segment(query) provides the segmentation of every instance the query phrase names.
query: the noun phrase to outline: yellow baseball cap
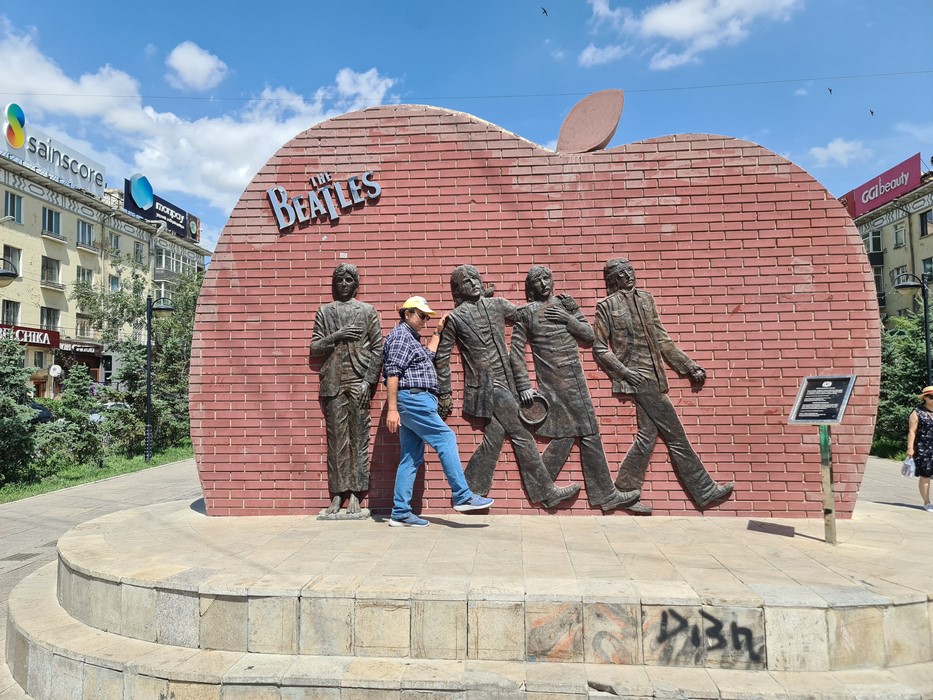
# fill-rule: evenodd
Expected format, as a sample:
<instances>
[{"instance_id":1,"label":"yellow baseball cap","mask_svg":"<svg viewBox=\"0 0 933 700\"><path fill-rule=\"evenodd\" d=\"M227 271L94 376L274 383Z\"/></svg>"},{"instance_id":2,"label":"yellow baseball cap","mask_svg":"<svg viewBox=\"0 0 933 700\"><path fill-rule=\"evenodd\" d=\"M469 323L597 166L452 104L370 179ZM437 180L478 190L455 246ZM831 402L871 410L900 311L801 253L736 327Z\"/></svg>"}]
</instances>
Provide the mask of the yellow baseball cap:
<instances>
[{"instance_id":1,"label":"yellow baseball cap","mask_svg":"<svg viewBox=\"0 0 933 700\"><path fill-rule=\"evenodd\" d=\"M436 313L429 307L427 302L424 297L418 296L411 296L400 307L401 310L408 309L416 309L430 316L436 315Z\"/></svg>"}]
</instances>

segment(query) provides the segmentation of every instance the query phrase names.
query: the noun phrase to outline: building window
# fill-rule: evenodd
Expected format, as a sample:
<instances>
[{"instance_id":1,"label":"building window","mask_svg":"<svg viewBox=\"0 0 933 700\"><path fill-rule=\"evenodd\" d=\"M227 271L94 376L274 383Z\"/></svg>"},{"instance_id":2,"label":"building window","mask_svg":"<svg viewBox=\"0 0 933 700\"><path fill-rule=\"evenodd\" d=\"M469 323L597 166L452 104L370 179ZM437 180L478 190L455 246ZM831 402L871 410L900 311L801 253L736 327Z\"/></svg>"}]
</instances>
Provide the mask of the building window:
<instances>
[{"instance_id":1,"label":"building window","mask_svg":"<svg viewBox=\"0 0 933 700\"><path fill-rule=\"evenodd\" d=\"M11 262L17 271L18 275L22 275L21 258L21 250L17 248L7 245L3 245L3 258L4 258Z\"/></svg>"},{"instance_id":2,"label":"building window","mask_svg":"<svg viewBox=\"0 0 933 700\"><path fill-rule=\"evenodd\" d=\"M891 276L892 285L895 285L902 281L906 281L906 276L908 273L907 266L903 265L892 269L890 274Z\"/></svg>"},{"instance_id":3,"label":"building window","mask_svg":"<svg viewBox=\"0 0 933 700\"><path fill-rule=\"evenodd\" d=\"M160 248L156 250L156 269L161 270L165 270L181 274L189 274L194 273L197 269L196 260L195 256L184 254L170 250Z\"/></svg>"},{"instance_id":4,"label":"building window","mask_svg":"<svg viewBox=\"0 0 933 700\"><path fill-rule=\"evenodd\" d=\"M58 237L61 237L60 219L60 212L54 210L47 207L42 207L42 232L48 234Z\"/></svg>"},{"instance_id":5,"label":"building window","mask_svg":"<svg viewBox=\"0 0 933 700\"><path fill-rule=\"evenodd\" d=\"M111 292L118 292L120 289L120 280L119 276L111 275L109 277L109 287Z\"/></svg>"},{"instance_id":6,"label":"building window","mask_svg":"<svg viewBox=\"0 0 933 700\"><path fill-rule=\"evenodd\" d=\"M119 253L120 247L120 235L110 231L109 236L109 247L111 250L111 252Z\"/></svg>"},{"instance_id":7,"label":"building window","mask_svg":"<svg viewBox=\"0 0 933 700\"><path fill-rule=\"evenodd\" d=\"M905 238L906 227L903 221L894 225L894 248L903 247L905 244L906 236Z\"/></svg>"},{"instance_id":8,"label":"building window","mask_svg":"<svg viewBox=\"0 0 933 700\"><path fill-rule=\"evenodd\" d=\"M40 327L45 330L49 330L58 331L59 327L60 311L57 309L46 307L40 307Z\"/></svg>"},{"instance_id":9,"label":"building window","mask_svg":"<svg viewBox=\"0 0 933 700\"><path fill-rule=\"evenodd\" d=\"M91 318L87 316L79 315L76 316L76 336L80 338L93 338L93 333L91 325Z\"/></svg>"},{"instance_id":10,"label":"building window","mask_svg":"<svg viewBox=\"0 0 933 700\"><path fill-rule=\"evenodd\" d=\"M41 281L55 284L59 284L60 267L60 263L58 260L42 256L41 261Z\"/></svg>"},{"instance_id":11,"label":"building window","mask_svg":"<svg viewBox=\"0 0 933 700\"><path fill-rule=\"evenodd\" d=\"M869 232L863 236L863 241L865 245L867 253L878 253L882 252L882 234L880 229Z\"/></svg>"},{"instance_id":12,"label":"building window","mask_svg":"<svg viewBox=\"0 0 933 700\"><path fill-rule=\"evenodd\" d=\"M84 283L90 286L93 284L93 270L79 266L77 267L76 282Z\"/></svg>"},{"instance_id":13,"label":"building window","mask_svg":"<svg viewBox=\"0 0 933 700\"><path fill-rule=\"evenodd\" d=\"M20 303L15 301L7 300L3 300L2 305L2 323L5 325L18 325L19 321L20 307Z\"/></svg>"},{"instance_id":14,"label":"building window","mask_svg":"<svg viewBox=\"0 0 933 700\"><path fill-rule=\"evenodd\" d=\"M35 351L33 354L33 366L38 369L43 369L45 366L45 353L42 351Z\"/></svg>"},{"instance_id":15,"label":"building window","mask_svg":"<svg viewBox=\"0 0 933 700\"><path fill-rule=\"evenodd\" d=\"M77 226L77 238L76 236L77 245L93 248L93 225L87 222L78 219Z\"/></svg>"},{"instance_id":16,"label":"building window","mask_svg":"<svg viewBox=\"0 0 933 700\"><path fill-rule=\"evenodd\" d=\"M172 283L165 281L160 281L154 285L154 294L156 299L172 299L173 290Z\"/></svg>"},{"instance_id":17,"label":"building window","mask_svg":"<svg viewBox=\"0 0 933 700\"><path fill-rule=\"evenodd\" d=\"M933 257L922 259L922 264L923 274L927 276L933 276Z\"/></svg>"},{"instance_id":18,"label":"building window","mask_svg":"<svg viewBox=\"0 0 933 700\"><path fill-rule=\"evenodd\" d=\"M919 216L920 220L920 236L923 237L933 233L933 208L924 212L921 212Z\"/></svg>"},{"instance_id":19,"label":"building window","mask_svg":"<svg viewBox=\"0 0 933 700\"><path fill-rule=\"evenodd\" d=\"M12 216L13 223L23 224L22 197L11 192L7 191L4 196L4 216Z\"/></svg>"},{"instance_id":20,"label":"building window","mask_svg":"<svg viewBox=\"0 0 933 700\"><path fill-rule=\"evenodd\" d=\"M134 258L135 262L139 265L144 265L144 248L143 244L139 242L134 242Z\"/></svg>"}]
</instances>

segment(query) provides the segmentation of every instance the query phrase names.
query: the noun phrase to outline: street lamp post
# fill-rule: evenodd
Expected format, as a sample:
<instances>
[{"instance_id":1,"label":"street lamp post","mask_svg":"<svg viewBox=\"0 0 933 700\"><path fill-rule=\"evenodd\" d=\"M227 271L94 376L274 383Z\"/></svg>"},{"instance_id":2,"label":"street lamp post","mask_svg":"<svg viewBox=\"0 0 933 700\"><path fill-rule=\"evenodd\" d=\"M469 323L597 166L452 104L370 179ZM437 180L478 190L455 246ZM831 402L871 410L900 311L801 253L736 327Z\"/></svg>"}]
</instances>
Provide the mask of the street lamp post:
<instances>
[{"instance_id":1,"label":"street lamp post","mask_svg":"<svg viewBox=\"0 0 933 700\"><path fill-rule=\"evenodd\" d=\"M921 276L908 273L904 273L895 280L894 287L897 292L906 296L914 296L918 290L921 294L923 307L923 327L925 346L926 372L926 386L933 386L933 367L931 367L931 347L929 313L929 285L933 280L933 276L925 273Z\"/></svg>"},{"instance_id":2,"label":"street lamp post","mask_svg":"<svg viewBox=\"0 0 933 700\"><path fill-rule=\"evenodd\" d=\"M170 299L163 297L153 300L151 295L147 295L146 318L147 344L146 375L146 415L145 438L145 461L150 462L152 453L151 391L152 385L151 377L152 363L152 320L153 316L160 318L171 316L174 311L174 307Z\"/></svg>"},{"instance_id":3,"label":"street lamp post","mask_svg":"<svg viewBox=\"0 0 933 700\"><path fill-rule=\"evenodd\" d=\"M0 287L5 287L18 277L18 271L13 261L6 258L0 258Z\"/></svg>"}]
</instances>

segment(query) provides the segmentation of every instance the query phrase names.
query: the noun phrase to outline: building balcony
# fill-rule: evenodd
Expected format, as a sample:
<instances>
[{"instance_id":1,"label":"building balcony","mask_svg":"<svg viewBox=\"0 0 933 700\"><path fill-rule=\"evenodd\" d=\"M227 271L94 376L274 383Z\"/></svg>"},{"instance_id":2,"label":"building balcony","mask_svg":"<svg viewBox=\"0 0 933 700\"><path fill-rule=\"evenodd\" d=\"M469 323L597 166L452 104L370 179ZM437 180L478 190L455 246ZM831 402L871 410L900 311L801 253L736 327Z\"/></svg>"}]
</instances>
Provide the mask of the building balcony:
<instances>
[{"instance_id":1,"label":"building balcony","mask_svg":"<svg viewBox=\"0 0 933 700\"><path fill-rule=\"evenodd\" d=\"M868 257L870 265L874 267L882 266L884 261L884 254L882 250L877 252L868 252Z\"/></svg>"},{"instance_id":2,"label":"building balcony","mask_svg":"<svg viewBox=\"0 0 933 700\"><path fill-rule=\"evenodd\" d=\"M79 240L76 245L78 249L80 249L96 253L98 253L100 249L99 243L95 240L87 241L81 241Z\"/></svg>"},{"instance_id":3,"label":"building balcony","mask_svg":"<svg viewBox=\"0 0 933 700\"><path fill-rule=\"evenodd\" d=\"M65 237L60 233L47 230L43 230L40 235L44 238L56 241L60 243L66 243Z\"/></svg>"},{"instance_id":4,"label":"building balcony","mask_svg":"<svg viewBox=\"0 0 933 700\"><path fill-rule=\"evenodd\" d=\"M57 290L58 291L65 291L65 285L57 281L49 279L40 279L40 286L44 288Z\"/></svg>"},{"instance_id":5,"label":"building balcony","mask_svg":"<svg viewBox=\"0 0 933 700\"><path fill-rule=\"evenodd\" d=\"M156 268L153 272L153 281L158 282L173 281L179 277L179 273L162 268Z\"/></svg>"}]
</instances>

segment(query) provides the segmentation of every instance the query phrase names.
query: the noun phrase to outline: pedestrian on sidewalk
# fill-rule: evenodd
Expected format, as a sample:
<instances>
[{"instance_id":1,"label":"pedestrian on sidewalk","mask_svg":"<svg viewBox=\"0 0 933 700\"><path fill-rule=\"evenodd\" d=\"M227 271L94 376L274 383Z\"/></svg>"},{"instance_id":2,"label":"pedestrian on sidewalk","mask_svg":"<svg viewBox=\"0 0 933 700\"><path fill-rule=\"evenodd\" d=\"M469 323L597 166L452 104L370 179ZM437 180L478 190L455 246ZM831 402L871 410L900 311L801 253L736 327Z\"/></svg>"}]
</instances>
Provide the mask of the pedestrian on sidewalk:
<instances>
[{"instance_id":1,"label":"pedestrian on sidewalk","mask_svg":"<svg viewBox=\"0 0 933 700\"><path fill-rule=\"evenodd\" d=\"M411 505L414 483L418 469L424 460L424 447L427 443L436 451L451 489L455 511L464 512L489 508L495 501L474 494L466 484L455 435L438 414L438 379L434 366L434 358L447 317L441 318L426 348L422 343L420 332L434 312L423 297L413 296L406 300L399 309L400 321L387 337L383 349L383 375L387 390L387 427L391 433L399 432L401 454L396 476L393 508L389 525L396 527L426 527L430 523L412 512Z\"/></svg>"},{"instance_id":2,"label":"pedestrian on sidewalk","mask_svg":"<svg viewBox=\"0 0 933 700\"><path fill-rule=\"evenodd\" d=\"M926 386L920 394L921 404L912 411L909 417L909 426L907 438L907 456L913 458L915 463L915 476L919 477L919 491L924 504L924 509L933 513L933 505L930 501L930 478L933 474L933 386Z\"/></svg>"}]
</instances>

